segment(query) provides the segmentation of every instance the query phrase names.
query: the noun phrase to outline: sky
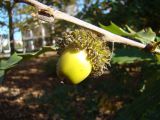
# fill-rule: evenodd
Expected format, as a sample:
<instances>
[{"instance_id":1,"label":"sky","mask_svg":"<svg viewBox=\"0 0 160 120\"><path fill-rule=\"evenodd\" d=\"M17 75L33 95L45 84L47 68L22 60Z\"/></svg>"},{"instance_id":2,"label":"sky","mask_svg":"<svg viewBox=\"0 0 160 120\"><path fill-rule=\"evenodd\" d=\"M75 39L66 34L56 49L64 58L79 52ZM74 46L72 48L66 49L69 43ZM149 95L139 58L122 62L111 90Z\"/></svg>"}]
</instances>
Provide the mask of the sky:
<instances>
[{"instance_id":1,"label":"sky","mask_svg":"<svg viewBox=\"0 0 160 120\"><path fill-rule=\"evenodd\" d=\"M1 9L0 10L0 21L5 22L3 21L8 21L8 18L6 13ZM8 33L8 29L7 26L1 26L0 24L0 34L7 34Z\"/></svg>"}]
</instances>

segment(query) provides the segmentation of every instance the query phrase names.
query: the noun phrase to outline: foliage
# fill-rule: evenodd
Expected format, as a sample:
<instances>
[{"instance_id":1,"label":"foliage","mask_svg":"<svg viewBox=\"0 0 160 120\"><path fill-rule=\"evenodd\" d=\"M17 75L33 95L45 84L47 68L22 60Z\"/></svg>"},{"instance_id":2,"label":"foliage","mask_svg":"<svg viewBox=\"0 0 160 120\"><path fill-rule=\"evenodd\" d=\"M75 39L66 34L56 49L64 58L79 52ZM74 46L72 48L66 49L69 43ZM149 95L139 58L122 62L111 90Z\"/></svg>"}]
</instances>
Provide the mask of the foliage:
<instances>
[{"instance_id":1,"label":"foliage","mask_svg":"<svg viewBox=\"0 0 160 120\"><path fill-rule=\"evenodd\" d=\"M133 48L128 47L124 48L117 48L115 51L114 55L112 59L112 63L115 64L115 63L122 64L128 64L138 62L151 61L155 60L154 56L149 53L147 53L144 51L140 50L136 48Z\"/></svg>"},{"instance_id":2,"label":"foliage","mask_svg":"<svg viewBox=\"0 0 160 120\"><path fill-rule=\"evenodd\" d=\"M99 22L103 24L107 25L112 21L117 24L121 26L123 26L128 25L137 30L150 27L158 34L160 33L158 33L160 26L159 16L160 6L159 8L160 1L158 0L154 0L154 2L149 0L139 0L141 1L133 0L95 0L97 1L93 3L93 1L92 0L88 0L89 2L85 4L83 9L79 16L84 17L82 18L96 25L98 25Z\"/></svg>"},{"instance_id":3,"label":"foliage","mask_svg":"<svg viewBox=\"0 0 160 120\"><path fill-rule=\"evenodd\" d=\"M149 61L155 60L155 59L154 55L151 54L144 51L140 50L136 48L128 47L116 47L115 50L114 57L113 55L112 61L113 63L124 64L133 63L139 61L146 61L151 60ZM126 26L128 31L125 30L118 26L112 22L111 23L109 26L105 26L101 24L100 25L103 29L107 30L115 34L127 37L129 37L138 41L146 45L151 43L154 42L156 43L156 34L151 30L153 29L149 28L146 30L142 30L138 32L133 31L129 26Z\"/></svg>"},{"instance_id":4,"label":"foliage","mask_svg":"<svg viewBox=\"0 0 160 120\"><path fill-rule=\"evenodd\" d=\"M57 48L53 46L47 46L45 47L44 47L38 51L36 52L24 54L18 53L20 54L15 53L8 59L5 60L5 59L0 60L0 82L2 82L4 78L5 74L5 71L11 68L15 65L22 60L26 60L31 58L34 57L35 57L45 52L50 51L56 50Z\"/></svg>"},{"instance_id":5,"label":"foliage","mask_svg":"<svg viewBox=\"0 0 160 120\"><path fill-rule=\"evenodd\" d=\"M39 56L39 55L48 51L53 51L58 49L58 47L52 46L45 46L43 47L39 50L35 52L25 53L26 54L21 53L17 54L25 59L30 59L30 58Z\"/></svg>"},{"instance_id":6,"label":"foliage","mask_svg":"<svg viewBox=\"0 0 160 120\"><path fill-rule=\"evenodd\" d=\"M123 36L133 38L131 39L135 39L139 41L144 44L147 44L151 42L155 41L156 35L156 33L152 31L152 29L150 28L141 30L137 32L136 32L133 30L128 26L126 26L126 29L129 31L126 31L118 26L112 22L111 23L109 26L105 26L101 24L100 25L103 29L107 30L115 34Z\"/></svg>"},{"instance_id":7,"label":"foliage","mask_svg":"<svg viewBox=\"0 0 160 120\"><path fill-rule=\"evenodd\" d=\"M141 85L143 86L141 90L140 90L143 94L138 97L131 103L130 104L125 106L122 110L120 110L116 116L115 120L122 120L126 119L131 120L140 119L140 120L152 118L152 114L153 116L156 112L157 114L158 109L156 109L159 104L160 99L158 90L159 90L160 79L159 74L159 66L158 62L159 60L156 62L155 56L139 50L135 48L121 46L120 48L116 47L115 54L112 59L113 64L117 63L122 65L121 66L125 65L126 64L135 64L143 61L144 66L142 64L141 68L143 72L142 74L144 74L142 80L144 83ZM145 44L148 44L152 42L157 42L155 33L149 28L147 31L143 30L136 32L132 30L127 25L127 28L128 32L113 23L110 24L112 25L106 26L100 24L101 27L107 30L116 34L129 37L133 39L135 39ZM116 72L120 71L122 72L121 68ZM122 78L124 77L120 76L117 78ZM156 120L159 117L155 117ZM123 75L121 72L120 75ZM125 77L127 75L125 74L124 74ZM147 64L144 63L147 62ZM128 77L127 80L129 80ZM156 115L159 116L159 114ZM155 72L150 72L153 71Z\"/></svg>"},{"instance_id":8,"label":"foliage","mask_svg":"<svg viewBox=\"0 0 160 120\"><path fill-rule=\"evenodd\" d=\"M0 83L3 81L5 73L5 71L9 69L19 62L20 61L22 60L22 57L18 56L15 52L9 59L5 60L0 60Z\"/></svg>"},{"instance_id":9,"label":"foliage","mask_svg":"<svg viewBox=\"0 0 160 120\"><path fill-rule=\"evenodd\" d=\"M158 20L159 19L158 12L160 10L159 6L160 2L159 0L154 0L154 2L149 0L139 0L141 1L134 0L130 0L124 1L126 0L121 1L115 0L109 5L113 8L112 9L108 16L106 16L106 20L110 20L120 25L135 25L133 26L139 29L143 28L150 27L155 31L157 32L160 27L160 24ZM137 19L138 17L138 20L134 20ZM124 17L121 17L122 16Z\"/></svg>"}]
</instances>

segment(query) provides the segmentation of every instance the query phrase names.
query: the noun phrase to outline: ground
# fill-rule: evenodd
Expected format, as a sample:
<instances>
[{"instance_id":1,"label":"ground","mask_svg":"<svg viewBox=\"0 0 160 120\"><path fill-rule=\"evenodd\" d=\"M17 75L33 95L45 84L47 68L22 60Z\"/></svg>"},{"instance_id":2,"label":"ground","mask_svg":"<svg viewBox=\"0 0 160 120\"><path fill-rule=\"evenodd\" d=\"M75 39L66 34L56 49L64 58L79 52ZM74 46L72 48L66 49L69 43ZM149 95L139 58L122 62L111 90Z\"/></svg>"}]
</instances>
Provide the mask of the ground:
<instances>
[{"instance_id":1,"label":"ground","mask_svg":"<svg viewBox=\"0 0 160 120\"><path fill-rule=\"evenodd\" d=\"M8 71L5 80L1 86L0 87L0 119L3 120L30 120L28 119L43 120L48 119L48 117L45 113L47 108L47 106L39 106L39 105L35 103L31 104L27 104L26 105L25 100L32 96L37 98L41 96L46 92L49 92L54 86L57 80L52 77L48 76L46 72L43 71L43 65L47 59L54 56L54 54L52 53L47 53L49 54L42 55L36 58L25 61L24 61L20 63L12 69Z\"/></svg>"},{"instance_id":2,"label":"ground","mask_svg":"<svg viewBox=\"0 0 160 120\"><path fill-rule=\"evenodd\" d=\"M109 88L113 88L112 82L113 80L105 76L93 81L91 77L87 81L88 83L83 84L76 86L70 85L66 85L62 84L60 80L54 75L50 75L44 70L44 66L48 60L48 59L53 58L57 53L49 52L34 58L21 62L16 66L12 69L7 72L5 80L0 87L0 120L70 120L74 120L78 118L78 120L93 120L91 119L100 120L111 120L113 117L115 112L122 107L123 103L122 99L114 95L109 97L105 94L112 91L105 86L109 84ZM43 97L46 102L36 102ZM108 83L103 83L106 81Z\"/></svg>"}]
</instances>

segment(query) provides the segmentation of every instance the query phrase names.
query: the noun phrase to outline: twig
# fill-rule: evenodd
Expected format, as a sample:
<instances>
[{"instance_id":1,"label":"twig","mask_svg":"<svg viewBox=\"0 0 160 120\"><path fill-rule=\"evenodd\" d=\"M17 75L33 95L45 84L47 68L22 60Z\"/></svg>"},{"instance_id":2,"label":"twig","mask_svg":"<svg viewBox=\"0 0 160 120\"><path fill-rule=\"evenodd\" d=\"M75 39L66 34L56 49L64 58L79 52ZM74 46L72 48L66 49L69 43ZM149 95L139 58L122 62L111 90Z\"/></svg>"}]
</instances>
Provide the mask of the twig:
<instances>
[{"instance_id":1,"label":"twig","mask_svg":"<svg viewBox=\"0 0 160 120\"><path fill-rule=\"evenodd\" d=\"M124 44L133 46L144 49L147 46L143 44L127 38L122 37L118 35L112 33L96 26L79 19L69 15L63 12L56 10L53 9L48 6L41 3L35 0L13 0L16 2L21 2L26 3L35 7L39 9L39 13L41 16L45 16L44 19L46 16L46 21L48 21L47 16L52 22L55 19L59 19L67 21L89 29L97 32L103 34L106 41L113 42L122 43ZM154 51L155 53L159 53L160 55L160 51L159 49L155 49Z\"/></svg>"}]
</instances>

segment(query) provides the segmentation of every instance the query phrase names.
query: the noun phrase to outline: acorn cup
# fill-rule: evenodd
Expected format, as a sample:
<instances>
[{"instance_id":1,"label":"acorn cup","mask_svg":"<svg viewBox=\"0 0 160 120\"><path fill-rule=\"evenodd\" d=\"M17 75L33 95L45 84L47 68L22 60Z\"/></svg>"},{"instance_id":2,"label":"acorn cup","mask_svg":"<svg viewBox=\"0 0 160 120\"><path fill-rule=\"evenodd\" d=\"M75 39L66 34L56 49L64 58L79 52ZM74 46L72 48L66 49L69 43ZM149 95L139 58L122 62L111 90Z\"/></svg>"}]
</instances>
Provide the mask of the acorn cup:
<instances>
[{"instance_id":1,"label":"acorn cup","mask_svg":"<svg viewBox=\"0 0 160 120\"><path fill-rule=\"evenodd\" d=\"M60 46L61 46L60 55L57 65L57 74L62 80L67 79L74 84L78 84L79 83L85 79L91 74L93 76L99 76L103 74L106 69L107 71L107 67L110 63L110 59L111 53L107 44L107 43L102 40L103 39L93 32L89 30L83 29L78 29L69 33L65 33L64 38Z\"/></svg>"}]
</instances>

